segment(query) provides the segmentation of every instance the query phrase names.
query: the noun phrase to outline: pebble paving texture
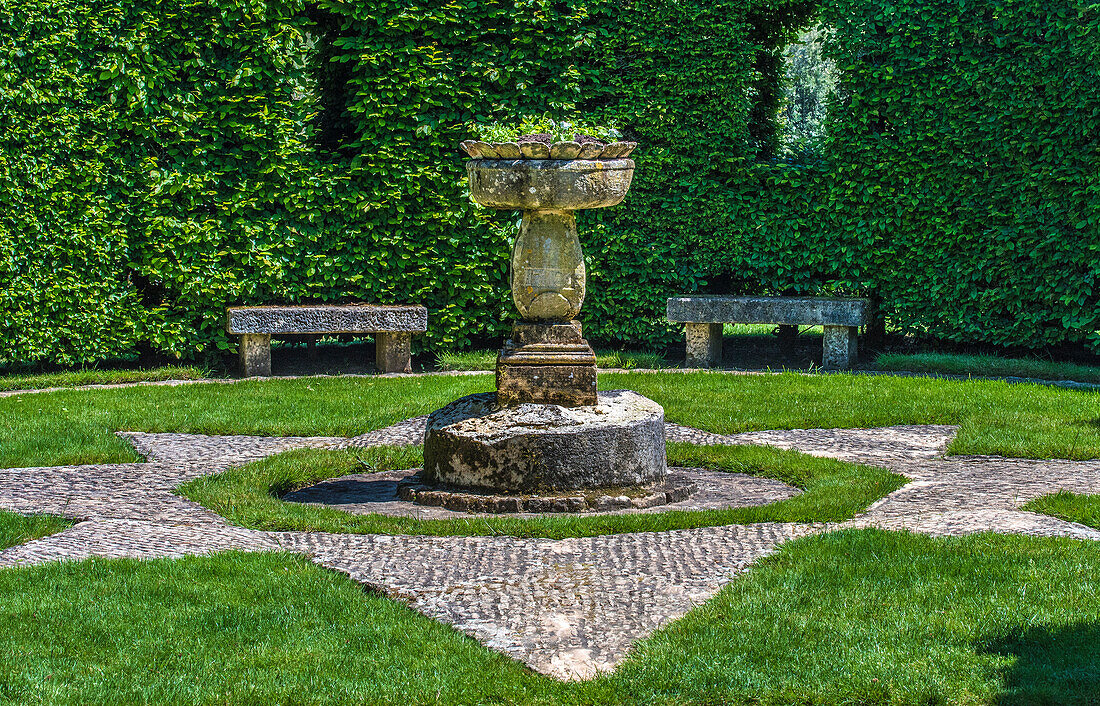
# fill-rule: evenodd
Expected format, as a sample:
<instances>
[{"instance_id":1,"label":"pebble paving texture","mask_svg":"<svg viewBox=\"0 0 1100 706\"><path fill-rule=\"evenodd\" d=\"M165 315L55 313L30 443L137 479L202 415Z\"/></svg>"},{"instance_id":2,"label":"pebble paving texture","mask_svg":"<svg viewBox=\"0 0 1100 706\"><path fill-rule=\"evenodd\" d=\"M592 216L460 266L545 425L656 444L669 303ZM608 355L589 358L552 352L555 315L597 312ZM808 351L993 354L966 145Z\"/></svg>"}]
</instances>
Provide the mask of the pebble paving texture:
<instances>
[{"instance_id":1,"label":"pebble paving texture","mask_svg":"<svg viewBox=\"0 0 1100 706\"><path fill-rule=\"evenodd\" d=\"M389 536L257 531L241 528L172 492L182 482L294 448L421 443L425 420L422 416L351 439L315 437L283 438L121 433L147 459L147 463L0 469L0 508L21 513L53 513L83 520L62 533L0 551L0 568L90 557L174 557L228 550L287 550L305 553L319 564L341 572L454 627L544 673L562 679L582 679L616 666L633 642L712 597L727 582L786 540L841 527L877 527L943 535L991 531L1100 540L1100 531L1017 509L1027 500L1063 489L1080 493L1100 493L1100 461L1021 460L990 457L944 457L944 450L957 429L949 426L902 426L885 428L771 431L722 436L670 424L665 431L670 440L698 443L763 444L889 468L912 480L851 521L832 526L776 523L555 540L502 537ZM731 484L743 505L769 502L796 492L773 481L743 478Z\"/></svg>"}]
</instances>

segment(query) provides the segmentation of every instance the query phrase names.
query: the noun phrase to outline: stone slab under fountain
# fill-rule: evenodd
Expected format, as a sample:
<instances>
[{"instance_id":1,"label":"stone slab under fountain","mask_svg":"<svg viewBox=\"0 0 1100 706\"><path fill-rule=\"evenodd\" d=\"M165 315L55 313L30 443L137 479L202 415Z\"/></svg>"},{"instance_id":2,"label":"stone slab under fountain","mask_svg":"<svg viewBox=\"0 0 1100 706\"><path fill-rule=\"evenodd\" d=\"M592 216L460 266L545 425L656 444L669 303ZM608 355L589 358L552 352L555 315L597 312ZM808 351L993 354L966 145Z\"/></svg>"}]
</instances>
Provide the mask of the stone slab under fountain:
<instances>
[{"instance_id":1,"label":"stone slab under fountain","mask_svg":"<svg viewBox=\"0 0 1100 706\"><path fill-rule=\"evenodd\" d=\"M498 357L496 373L497 392L464 397L434 412L429 419L424 443L425 469L405 485L403 497L427 504L440 504L447 493L490 497L486 507L562 511L570 506L554 499L592 496L588 504L611 505L604 497L635 504L677 502L695 487L684 483L668 483L662 407L631 391L597 392L596 358L576 319L586 294L585 268L574 211L618 205L628 192L636 164L627 157L634 143L615 143L595 149L591 143L567 142L551 144L463 142L471 158L466 165L473 201L490 208L522 210L521 226L511 256L511 293L520 316ZM593 155L588 159L565 158L577 154ZM523 158L525 154L550 158Z\"/></svg>"}]
</instances>

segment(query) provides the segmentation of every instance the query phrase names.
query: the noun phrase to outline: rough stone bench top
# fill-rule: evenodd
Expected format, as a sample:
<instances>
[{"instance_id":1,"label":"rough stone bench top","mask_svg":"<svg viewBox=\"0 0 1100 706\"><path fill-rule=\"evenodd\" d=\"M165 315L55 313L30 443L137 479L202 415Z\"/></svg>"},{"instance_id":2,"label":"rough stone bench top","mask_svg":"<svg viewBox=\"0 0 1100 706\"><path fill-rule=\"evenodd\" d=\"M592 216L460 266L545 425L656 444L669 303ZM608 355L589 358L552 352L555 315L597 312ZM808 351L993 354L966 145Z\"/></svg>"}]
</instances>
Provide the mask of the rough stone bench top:
<instances>
[{"instance_id":1,"label":"rough stone bench top","mask_svg":"<svg viewBox=\"0 0 1100 706\"><path fill-rule=\"evenodd\" d=\"M421 333L427 330L427 309L423 306L415 305L389 306L363 305L320 305L232 307L227 310L227 332L235 335L252 334L364 333L397 332Z\"/></svg>"},{"instance_id":2,"label":"rough stone bench top","mask_svg":"<svg viewBox=\"0 0 1100 706\"><path fill-rule=\"evenodd\" d=\"M870 313L870 300L858 298L734 296L702 295L673 297L667 299L667 319L671 322L700 323L715 322L746 323L764 323L794 325L862 326L869 323Z\"/></svg>"}]
</instances>

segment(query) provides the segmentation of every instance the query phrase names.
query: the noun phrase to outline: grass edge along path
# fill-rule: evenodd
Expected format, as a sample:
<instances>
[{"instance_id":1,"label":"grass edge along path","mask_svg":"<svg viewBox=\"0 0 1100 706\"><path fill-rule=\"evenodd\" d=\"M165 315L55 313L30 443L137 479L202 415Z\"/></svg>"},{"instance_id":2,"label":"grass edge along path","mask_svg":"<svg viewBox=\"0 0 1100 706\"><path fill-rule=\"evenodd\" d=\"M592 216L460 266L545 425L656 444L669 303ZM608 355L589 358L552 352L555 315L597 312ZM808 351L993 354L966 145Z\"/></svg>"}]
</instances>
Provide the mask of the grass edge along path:
<instances>
[{"instance_id":1,"label":"grass edge along path","mask_svg":"<svg viewBox=\"0 0 1100 706\"><path fill-rule=\"evenodd\" d=\"M875 360L876 369L883 371L959 375L970 375L984 377L1004 377L1056 381L1073 381L1085 383L1100 383L1100 367L1073 363L1029 358L1006 358L990 355L973 355L946 353L920 353L914 354L882 353Z\"/></svg>"},{"instance_id":2,"label":"grass edge along path","mask_svg":"<svg viewBox=\"0 0 1100 706\"><path fill-rule=\"evenodd\" d=\"M1100 494L1078 494L1063 490L1055 493L1039 497L1025 503L1021 508L1023 510L1047 515L1100 530Z\"/></svg>"},{"instance_id":3,"label":"grass edge along path","mask_svg":"<svg viewBox=\"0 0 1100 706\"><path fill-rule=\"evenodd\" d=\"M15 703L467 703L536 704L816 704L820 706L927 704L1022 706L1033 704L1090 704L1100 689L1099 543L984 534L955 539L871 530L851 530L790 541L725 586L714 598L642 641L615 671L587 682L562 683L543 676L394 601L366 591L346 577L286 553L235 553L148 561L96 559L0 570L0 698Z\"/></svg>"},{"instance_id":4,"label":"grass edge along path","mask_svg":"<svg viewBox=\"0 0 1100 706\"><path fill-rule=\"evenodd\" d=\"M600 389L632 389L662 404L668 421L722 434L771 429L812 428L861 428L909 424L955 424L961 427L948 452L955 454L999 455L1008 457L1089 459L1100 457L1099 392L990 381L850 375L671 373L602 373ZM229 385L213 383L56 392L0 398L0 467L73 465L138 461L136 453L112 433L116 430L274 436L355 436L436 409L461 396L493 389L491 375L394 378L310 378L242 381Z\"/></svg>"},{"instance_id":5,"label":"grass edge along path","mask_svg":"<svg viewBox=\"0 0 1100 706\"><path fill-rule=\"evenodd\" d=\"M45 514L24 515L6 511L0 509L0 550L21 544L60 532L72 526L76 523L66 518Z\"/></svg>"},{"instance_id":6,"label":"grass edge along path","mask_svg":"<svg viewBox=\"0 0 1100 706\"><path fill-rule=\"evenodd\" d=\"M282 494L331 478L371 470L382 471L422 466L420 447L379 447L349 450L302 449L288 452L212 475L193 480L177 488L177 492L243 527L271 531L308 531L363 534L415 534L445 536L502 535L559 539L620 533L657 531L760 522L835 522L848 519L905 483L905 478L886 470L762 446L696 446L671 442L668 446L669 466L704 467L780 480L803 490L800 495L764 506L698 511L667 510L662 512L613 515L549 516L536 518L515 518L502 515L429 520L373 514L355 515L339 509L282 501Z\"/></svg>"},{"instance_id":7,"label":"grass edge along path","mask_svg":"<svg viewBox=\"0 0 1100 706\"><path fill-rule=\"evenodd\" d=\"M143 382L157 382L169 380L191 381L202 380L211 376L210 370L192 366L163 366L158 368L81 369L50 373L0 375L0 392L40 390L45 389L78 387L92 385L110 385Z\"/></svg>"}]
</instances>

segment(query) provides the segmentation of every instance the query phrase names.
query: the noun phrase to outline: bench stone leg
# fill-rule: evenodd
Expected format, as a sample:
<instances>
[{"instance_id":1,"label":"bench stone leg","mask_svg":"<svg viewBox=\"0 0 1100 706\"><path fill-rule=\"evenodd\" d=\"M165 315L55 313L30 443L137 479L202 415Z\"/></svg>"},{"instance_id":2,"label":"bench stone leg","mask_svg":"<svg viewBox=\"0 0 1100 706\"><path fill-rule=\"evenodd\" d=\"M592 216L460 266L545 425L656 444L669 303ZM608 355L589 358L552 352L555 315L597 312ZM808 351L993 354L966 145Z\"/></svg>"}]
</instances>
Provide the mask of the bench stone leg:
<instances>
[{"instance_id":1,"label":"bench stone leg","mask_svg":"<svg viewBox=\"0 0 1100 706\"><path fill-rule=\"evenodd\" d=\"M708 368L721 366L723 353L722 348L723 323L686 323L686 354L685 365L689 368Z\"/></svg>"},{"instance_id":2,"label":"bench stone leg","mask_svg":"<svg viewBox=\"0 0 1100 706\"><path fill-rule=\"evenodd\" d=\"M858 327L836 326L824 325L822 368L826 370L842 370L850 368L857 358L858 354L857 342L858 338Z\"/></svg>"},{"instance_id":3,"label":"bench stone leg","mask_svg":"<svg viewBox=\"0 0 1100 706\"><path fill-rule=\"evenodd\" d=\"M411 373L411 333L375 333L376 347L376 368L379 372L392 373Z\"/></svg>"},{"instance_id":4,"label":"bench stone leg","mask_svg":"<svg viewBox=\"0 0 1100 706\"><path fill-rule=\"evenodd\" d=\"M267 334L240 334L239 353L241 374L245 377L262 376L271 376L271 336Z\"/></svg>"}]
</instances>

